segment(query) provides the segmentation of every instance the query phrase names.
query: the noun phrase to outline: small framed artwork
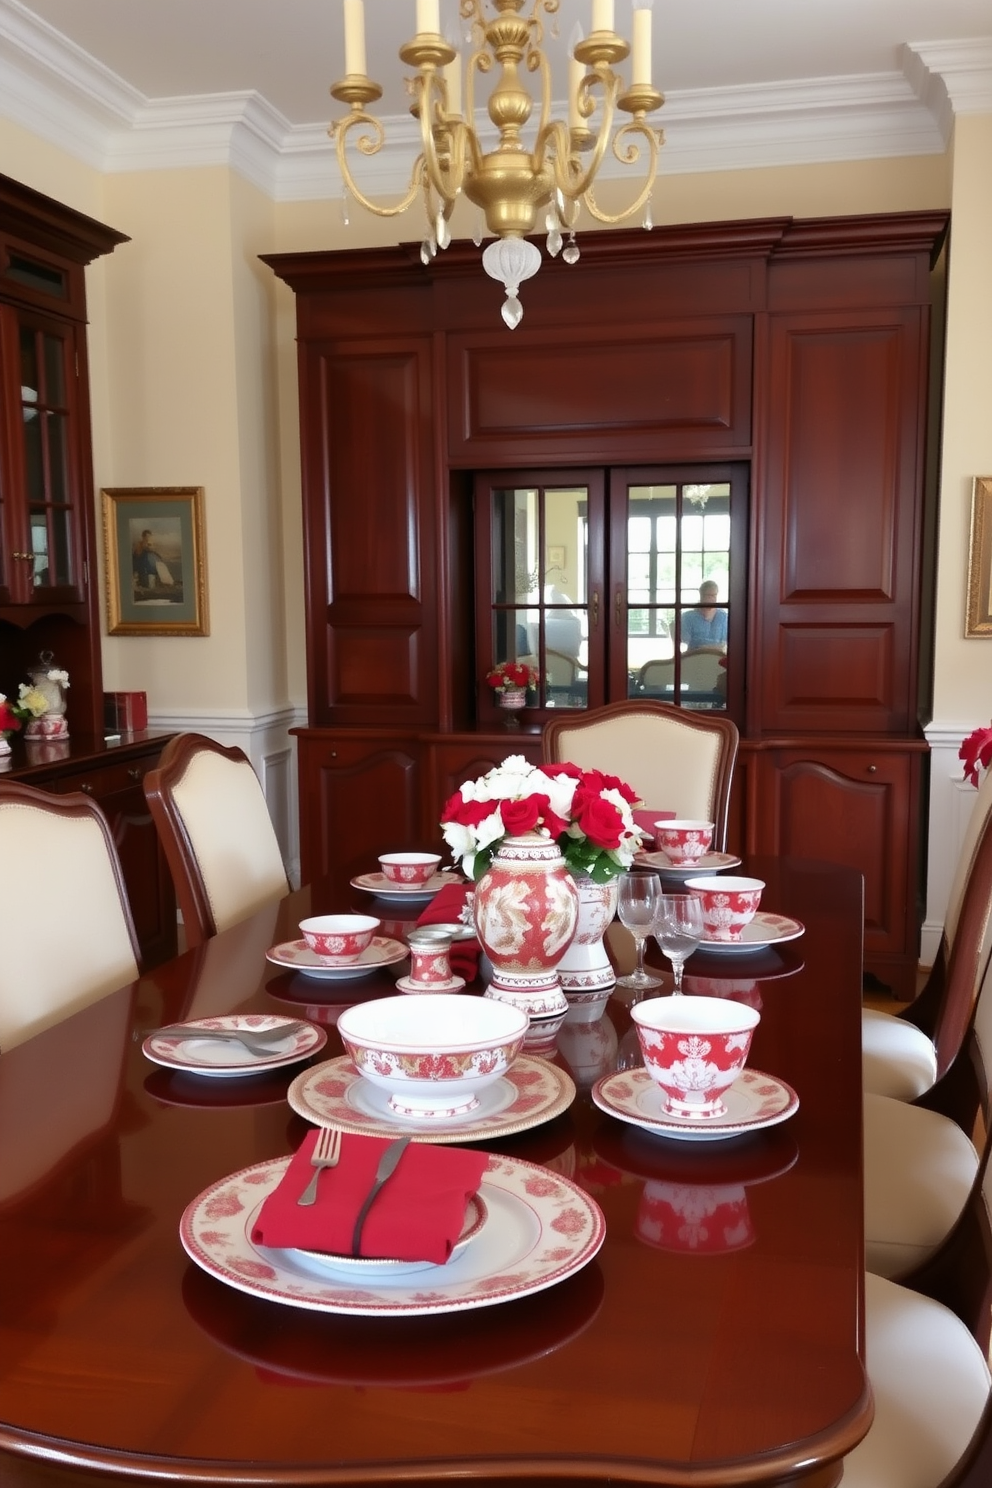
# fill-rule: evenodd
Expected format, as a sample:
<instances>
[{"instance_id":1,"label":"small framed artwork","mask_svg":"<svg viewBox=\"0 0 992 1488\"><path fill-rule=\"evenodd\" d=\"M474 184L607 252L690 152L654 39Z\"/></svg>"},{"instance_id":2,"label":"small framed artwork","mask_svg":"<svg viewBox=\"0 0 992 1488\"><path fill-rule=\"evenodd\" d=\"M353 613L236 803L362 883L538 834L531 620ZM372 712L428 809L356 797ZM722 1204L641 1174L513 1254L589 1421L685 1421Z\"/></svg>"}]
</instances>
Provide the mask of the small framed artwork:
<instances>
[{"instance_id":1,"label":"small framed artwork","mask_svg":"<svg viewBox=\"0 0 992 1488\"><path fill-rule=\"evenodd\" d=\"M965 637L992 637L992 477L976 477L973 482L967 606Z\"/></svg>"},{"instance_id":2,"label":"small framed artwork","mask_svg":"<svg viewBox=\"0 0 992 1488\"><path fill-rule=\"evenodd\" d=\"M208 634L202 487L105 488L102 492L106 568L108 631L109 635L151 635L204 636Z\"/></svg>"}]
</instances>

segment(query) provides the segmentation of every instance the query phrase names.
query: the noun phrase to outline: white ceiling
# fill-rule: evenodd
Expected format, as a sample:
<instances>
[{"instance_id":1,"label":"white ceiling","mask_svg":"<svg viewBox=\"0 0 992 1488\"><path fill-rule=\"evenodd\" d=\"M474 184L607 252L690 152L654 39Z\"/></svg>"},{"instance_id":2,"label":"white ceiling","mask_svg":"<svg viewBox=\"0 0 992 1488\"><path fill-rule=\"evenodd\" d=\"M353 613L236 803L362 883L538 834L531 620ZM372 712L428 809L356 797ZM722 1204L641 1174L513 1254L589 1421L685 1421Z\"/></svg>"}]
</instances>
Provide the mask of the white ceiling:
<instances>
[{"instance_id":1,"label":"white ceiling","mask_svg":"<svg viewBox=\"0 0 992 1488\"><path fill-rule=\"evenodd\" d=\"M0 112L108 171L225 159L279 198L326 195L333 163L325 125L340 109L328 98L328 85L343 72L341 0L29 0L0 0ZM654 0L654 82L665 91L666 169L678 170L934 152L945 147L951 112L992 111L992 0ZM377 111L411 135L397 49L413 30L414 0L366 0L369 71L386 89ZM561 0L557 25L561 55L576 20L589 30L590 0ZM441 0L442 26L459 35L457 0ZM617 29L630 34L629 0L616 0ZM556 96L564 95L564 67L556 76Z\"/></svg>"}]
</instances>

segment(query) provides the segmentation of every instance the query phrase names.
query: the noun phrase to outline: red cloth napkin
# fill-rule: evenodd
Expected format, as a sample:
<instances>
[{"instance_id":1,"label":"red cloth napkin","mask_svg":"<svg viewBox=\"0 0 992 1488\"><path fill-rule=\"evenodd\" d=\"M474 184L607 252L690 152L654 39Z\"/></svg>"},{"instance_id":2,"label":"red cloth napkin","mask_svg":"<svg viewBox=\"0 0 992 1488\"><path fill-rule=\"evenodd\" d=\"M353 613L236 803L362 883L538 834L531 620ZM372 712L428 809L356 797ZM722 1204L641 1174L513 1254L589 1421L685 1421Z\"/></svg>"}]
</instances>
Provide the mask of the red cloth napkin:
<instances>
[{"instance_id":1,"label":"red cloth napkin","mask_svg":"<svg viewBox=\"0 0 992 1488\"><path fill-rule=\"evenodd\" d=\"M449 884L442 888L420 915L417 921L418 925L446 923L458 923L471 886L464 884ZM468 984L477 979L481 948L477 938L454 941L449 949L449 962L453 975L462 976Z\"/></svg>"},{"instance_id":2,"label":"red cloth napkin","mask_svg":"<svg viewBox=\"0 0 992 1488\"><path fill-rule=\"evenodd\" d=\"M478 1189L490 1155L454 1147L411 1143L370 1209L362 1230L361 1256L444 1263L462 1231L467 1203ZM309 1159L318 1136L316 1129L304 1139L277 1188L264 1201L251 1234L254 1242L268 1246L302 1248L349 1256L355 1221L363 1201L374 1181L378 1161L391 1139L344 1134L338 1166L321 1171L315 1205L301 1208L296 1202L314 1172Z\"/></svg>"},{"instance_id":3,"label":"red cloth napkin","mask_svg":"<svg viewBox=\"0 0 992 1488\"><path fill-rule=\"evenodd\" d=\"M635 825L642 829L645 834L642 840L643 847L647 850L653 850L655 843L654 824L661 820L670 820L676 818L676 812L672 811L643 809L634 809L631 814Z\"/></svg>"}]
</instances>

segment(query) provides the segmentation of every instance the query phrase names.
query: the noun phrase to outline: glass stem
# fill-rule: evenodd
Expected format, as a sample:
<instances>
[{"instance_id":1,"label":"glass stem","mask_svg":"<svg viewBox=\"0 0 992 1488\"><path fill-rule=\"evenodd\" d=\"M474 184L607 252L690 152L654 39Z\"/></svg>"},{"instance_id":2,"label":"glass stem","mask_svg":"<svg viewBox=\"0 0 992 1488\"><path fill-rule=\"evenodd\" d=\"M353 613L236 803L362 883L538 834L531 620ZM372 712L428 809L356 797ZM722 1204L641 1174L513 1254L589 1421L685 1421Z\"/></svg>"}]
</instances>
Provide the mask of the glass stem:
<instances>
[{"instance_id":1,"label":"glass stem","mask_svg":"<svg viewBox=\"0 0 992 1488\"><path fill-rule=\"evenodd\" d=\"M674 977L674 995L681 995L684 965L684 961L673 957L672 962Z\"/></svg>"},{"instance_id":2,"label":"glass stem","mask_svg":"<svg viewBox=\"0 0 992 1488\"><path fill-rule=\"evenodd\" d=\"M645 978L644 960L646 939L644 936L639 937L635 935L636 953L637 959L636 963L635 976L639 979Z\"/></svg>"}]
</instances>

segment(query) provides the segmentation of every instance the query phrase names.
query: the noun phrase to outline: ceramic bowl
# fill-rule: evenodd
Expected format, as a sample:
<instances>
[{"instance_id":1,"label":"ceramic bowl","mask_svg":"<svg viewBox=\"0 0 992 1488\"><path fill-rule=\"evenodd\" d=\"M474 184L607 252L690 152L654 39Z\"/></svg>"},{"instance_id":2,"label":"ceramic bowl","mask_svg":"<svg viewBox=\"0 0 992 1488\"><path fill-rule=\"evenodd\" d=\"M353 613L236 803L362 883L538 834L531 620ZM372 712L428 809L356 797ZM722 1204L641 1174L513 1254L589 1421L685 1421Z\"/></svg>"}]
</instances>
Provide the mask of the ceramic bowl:
<instances>
[{"instance_id":1,"label":"ceramic bowl","mask_svg":"<svg viewBox=\"0 0 992 1488\"><path fill-rule=\"evenodd\" d=\"M633 1006L631 1011L646 1068L666 1096L665 1114L705 1120L724 1114L723 1092L738 1078L745 1066L754 1030L761 1018L757 1010L729 1000L685 995L651 998Z\"/></svg>"},{"instance_id":2,"label":"ceramic bowl","mask_svg":"<svg viewBox=\"0 0 992 1488\"><path fill-rule=\"evenodd\" d=\"M310 950L329 966L342 966L356 962L370 944L381 922L375 917L353 914L313 916L299 923L299 928Z\"/></svg>"},{"instance_id":3,"label":"ceramic bowl","mask_svg":"<svg viewBox=\"0 0 992 1488\"><path fill-rule=\"evenodd\" d=\"M440 855L420 852L394 852L381 855L378 859L382 873L390 882L407 887L423 885L430 879L437 870L441 861Z\"/></svg>"},{"instance_id":4,"label":"ceramic bowl","mask_svg":"<svg viewBox=\"0 0 992 1488\"><path fill-rule=\"evenodd\" d=\"M656 847L664 852L674 866L695 866L711 849L715 823L698 820L672 819L654 822Z\"/></svg>"},{"instance_id":5,"label":"ceramic bowl","mask_svg":"<svg viewBox=\"0 0 992 1488\"><path fill-rule=\"evenodd\" d=\"M721 875L708 877L688 878L684 887L702 900L705 938L712 941L729 942L739 941L745 928L756 915L765 883L755 878Z\"/></svg>"},{"instance_id":6,"label":"ceramic bowl","mask_svg":"<svg viewBox=\"0 0 992 1488\"><path fill-rule=\"evenodd\" d=\"M457 994L405 994L354 1005L343 1012L336 1026L346 1049L362 1076L387 1094L391 1112L418 1119L447 1119L478 1108L479 1094L507 1071L521 1050L529 1021L527 1014L501 1001Z\"/></svg>"}]
</instances>

